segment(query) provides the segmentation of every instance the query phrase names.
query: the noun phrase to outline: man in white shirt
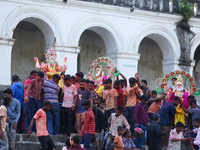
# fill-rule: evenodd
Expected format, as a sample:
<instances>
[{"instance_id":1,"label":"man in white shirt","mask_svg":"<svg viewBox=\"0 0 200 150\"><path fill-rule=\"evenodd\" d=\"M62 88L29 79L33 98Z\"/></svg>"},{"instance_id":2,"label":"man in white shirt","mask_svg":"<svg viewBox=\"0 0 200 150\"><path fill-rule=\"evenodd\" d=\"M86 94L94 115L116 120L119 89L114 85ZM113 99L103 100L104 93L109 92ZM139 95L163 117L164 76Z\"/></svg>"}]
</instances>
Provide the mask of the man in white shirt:
<instances>
[{"instance_id":1,"label":"man in white shirt","mask_svg":"<svg viewBox=\"0 0 200 150\"><path fill-rule=\"evenodd\" d=\"M181 150L181 144L182 140L184 142L188 140L187 138L184 138L183 133L184 124L180 122L177 122L176 127L175 129L171 130L169 138L169 142L167 150Z\"/></svg>"},{"instance_id":2,"label":"man in white shirt","mask_svg":"<svg viewBox=\"0 0 200 150\"><path fill-rule=\"evenodd\" d=\"M77 90L76 86L71 83L71 79L70 76L65 76L64 79L64 84L65 84L63 88L63 94L61 99L63 100L62 106L61 109L61 133L63 134L67 134L69 136L73 131L74 122L75 114L75 107L78 97Z\"/></svg>"}]
</instances>

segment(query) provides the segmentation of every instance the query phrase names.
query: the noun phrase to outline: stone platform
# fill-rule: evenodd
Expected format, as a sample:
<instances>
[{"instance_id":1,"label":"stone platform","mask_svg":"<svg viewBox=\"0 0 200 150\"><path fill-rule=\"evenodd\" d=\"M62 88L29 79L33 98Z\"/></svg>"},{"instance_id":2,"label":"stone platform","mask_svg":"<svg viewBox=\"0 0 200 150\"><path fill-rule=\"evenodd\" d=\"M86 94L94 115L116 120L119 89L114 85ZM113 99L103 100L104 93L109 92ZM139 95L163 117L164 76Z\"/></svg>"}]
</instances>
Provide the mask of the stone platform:
<instances>
[{"instance_id":1,"label":"stone platform","mask_svg":"<svg viewBox=\"0 0 200 150\"><path fill-rule=\"evenodd\" d=\"M41 149L40 143L37 137L35 136L37 135L31 135L29 139L27 138L25 134L17 134L16 137L16 143L15 148L18 150L37 150ZM62 150L62 146L63 147L65 142L66 136L59 135L53 136L51 136L52 140L53 140L56 147L55 149L58 150ZM188 143L182 143L182 147L181 150L191 150ZM148 146L146 144L146 140L143 146L142 150L148 150ZM97 150L97 147L95 146L91 143L91 146L92 150ZM167 149L163 149L161 150L165 150ZM135 144L135 141L134 142Z\"/></svg>"}]
</instances>

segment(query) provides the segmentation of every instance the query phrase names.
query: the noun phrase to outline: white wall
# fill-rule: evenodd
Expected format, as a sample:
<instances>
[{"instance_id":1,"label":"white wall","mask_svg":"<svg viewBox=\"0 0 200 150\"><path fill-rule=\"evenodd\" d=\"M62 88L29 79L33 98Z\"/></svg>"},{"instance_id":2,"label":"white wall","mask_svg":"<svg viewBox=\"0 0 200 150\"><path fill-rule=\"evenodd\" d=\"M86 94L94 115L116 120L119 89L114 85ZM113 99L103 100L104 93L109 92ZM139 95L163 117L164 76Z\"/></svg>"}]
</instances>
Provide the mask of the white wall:
<instances>
[{"instance_id":1,"label":"white wall","mask_svg":"<svg viewBox=\"0 0 200 150\"><path fill-rule=\"evenodd\" d=\"M9 77L11 76L10 62L11 62L11 52L13 41L13 32L19 22L23 20L27 20L35 24L41 31L46 39L50 38L48 42L53 43L58 55L58 62L62 64L64 56L68 56L68 68L67 73L71 74L75 74L77 70L77 58L79 51L79 43L81 35L85 30L90 29L99 34L104 42L107 51L107 55L113 59L122 73L128 78L132 76L137 72L138 64L140 57L138 53L140 44L143 38L148 37L148 35L160 35L150 37L156 39L157 43L165 54L163 57L164 71L168 72L167 67L171 70L177 69L177 61L180 55L180 46L175 32L176 24L181 18L181 15L168 14L155 12L145 11L137 9L133 12L130 12L130 8L107 5L74 0L69 0L66 4L61 1L51 0L53 1L46 1L40 0L36 1L32 0L2 0L0 3L0 39L0 52L8 58L4 59L3 56L0 56L1 70L3 70L5 76L0 78L0 84L10 84L10 79L5 79L5 77ZM200 33L199 24L200 26L200 20L192 17L191 21L192 29L196 34ZM198 37L194 42L193 53L196 45L199 43ZM4 69L2 66L6 66L10 69ZM134 66L136 67L127 67L123 65ZM45 46L49 46L46 41Z\"/></svg>"}]
</instances>

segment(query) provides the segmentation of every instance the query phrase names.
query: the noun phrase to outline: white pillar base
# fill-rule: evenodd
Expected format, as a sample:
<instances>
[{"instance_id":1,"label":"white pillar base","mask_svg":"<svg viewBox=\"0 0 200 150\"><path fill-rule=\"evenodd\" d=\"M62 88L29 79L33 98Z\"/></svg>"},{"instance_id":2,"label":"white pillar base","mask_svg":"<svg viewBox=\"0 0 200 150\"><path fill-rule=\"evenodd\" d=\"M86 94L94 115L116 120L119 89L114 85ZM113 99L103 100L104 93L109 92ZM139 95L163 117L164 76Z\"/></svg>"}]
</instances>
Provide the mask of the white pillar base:
<instances>
[{"instance_id":1,"label":"white pillar base","mask_svg":"<svg viewBox=\"0 0 200 150\"><path fill-rule=\"evenodd\" d=\"M64 58L67 57L67 69L65 73L66 74L75 75L77 72L77 61L78 53L80 53L80 47L76 47L64 46L60 46L57 45L53 46L55 48L57 55L57 61L59 65L63 65L64 61Z\"/></svg>"},{"instance_id":2,"label":"white pillar base","mask_svg":"<svg viewBox=\"0 0 200 150\"><path fill-rule=\"evenodd\" d=\"M2 73L0 77L0 85L10 85L11 83L11 58L12 46L14 45L15 41L14 39L8 39L0 38L0 65L1 63L0 67L1 73Z\"/></svg>"},{"instance_id":3,"label":"white pillar base","mask_svg":"<svg viewBox=\"0 0 200 150\"><path fill-rule=\"evenodd\" d=\"M178 65L178 59L174 58L176 59L168 59L162 60L163 70L163 74L165 77L166 74L176 70L179 70L180 69Z\"/></svg>"},{"instance_id":4,"label":"white pillar base","mask_svg":"<svg viewBox=\"0 0 200 150\"><path fill-rule=\"evenodd\" d=\"M106 54L107 58L108 57L112 59L113 59L113 60L117 66L117 67L122 74L127 78L127 81L130 77L134 77L137 72L138 65L138 61L140 58L140 54L131 53L121 52L116 52L118 53Z\"/></svg>"}]
</instances>

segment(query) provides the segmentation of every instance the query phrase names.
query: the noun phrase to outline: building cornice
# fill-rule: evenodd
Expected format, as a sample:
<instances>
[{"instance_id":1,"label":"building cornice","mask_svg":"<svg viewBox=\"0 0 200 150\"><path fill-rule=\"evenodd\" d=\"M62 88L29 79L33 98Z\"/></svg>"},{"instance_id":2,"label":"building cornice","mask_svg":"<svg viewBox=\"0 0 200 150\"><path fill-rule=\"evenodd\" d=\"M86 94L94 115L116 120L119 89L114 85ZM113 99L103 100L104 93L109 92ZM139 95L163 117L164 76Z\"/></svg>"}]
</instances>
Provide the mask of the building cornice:
<instances>
[{"instance_id":1,"label":"building cornice","mask_svg":"<svg viewBox=\"0 0 200 150\"><path fill-rule=\"evenodd\" d=\"M2 45L13 46L15 42L15 39L10 39L0 38L0 45Z\"/></svg>"}]
</instances>

